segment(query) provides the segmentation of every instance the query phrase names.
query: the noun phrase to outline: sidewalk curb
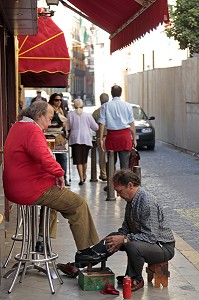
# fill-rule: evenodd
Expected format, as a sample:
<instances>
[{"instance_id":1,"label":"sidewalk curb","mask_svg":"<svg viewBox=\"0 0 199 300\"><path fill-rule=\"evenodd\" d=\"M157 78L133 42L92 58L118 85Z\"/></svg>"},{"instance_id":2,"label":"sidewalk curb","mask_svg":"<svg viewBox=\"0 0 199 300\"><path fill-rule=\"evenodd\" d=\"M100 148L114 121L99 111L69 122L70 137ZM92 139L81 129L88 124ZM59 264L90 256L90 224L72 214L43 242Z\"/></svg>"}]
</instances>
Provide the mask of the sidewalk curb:
<instances>
[{"instance_id":1,"label":"sidewalk curb","mask_svg":"<svg viewBox=\"0 0 199 300\"><path fill-rule=\"evenodd\" d=\"M174 232L173 231L176 242L175 248L188 260L194 265L197 270L199 270L199 253L186 242L178 235Z\"/></svg>"}]
</instances>

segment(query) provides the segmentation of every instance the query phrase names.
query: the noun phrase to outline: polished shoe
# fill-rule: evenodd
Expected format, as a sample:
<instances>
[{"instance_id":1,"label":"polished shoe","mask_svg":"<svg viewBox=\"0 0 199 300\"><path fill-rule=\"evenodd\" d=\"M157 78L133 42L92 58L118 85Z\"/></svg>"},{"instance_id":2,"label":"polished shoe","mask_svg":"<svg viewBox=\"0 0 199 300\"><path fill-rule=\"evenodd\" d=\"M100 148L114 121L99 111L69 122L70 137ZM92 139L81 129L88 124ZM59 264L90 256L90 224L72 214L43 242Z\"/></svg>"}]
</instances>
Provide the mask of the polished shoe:
<instances>
[{"instance_id":1,"label":"polished shoe","mask_svg":"<svg viewBox=\"0 0 199 300\"><path fill-rule=\"evenodd\" d=\"M91 250L88 254L83 252L80 252L80 251L76 253L75 258L75 262L78 263L88 264L89 263L98 263L102 261L106 256L106 254L104 253L98 253L95 251L91 249L89 250Z\"/></svg>"},{"instance_id":2,"label":"polished shoe","mask_svg":"<svg viewBox=\"0 0 199 300\"><path fill-rule=\"evenodd\" d=\"M123 280L125 276L118 276L116 277L117 281L118 285L119 285L123 284Z\"/></svg>"},{"instance_id":3,"label":"polished shoe","mask_svg":"<svg viewBox=\"0 0 199 300\"><path fill-rule=\"evenodd\" d=\"M65 180L65 186L70 186L70 182L69 184L67 180Z\"/></svg>"},{"instance_id":4,"label":"polished shoe","mask_svg":"<svg viewBox=\"0 0 199 300\"><path fill-rule=\"evenodd\" d=\"M79 185L83 185L84 183L84 181L80 181L79 184Z\"/></svg>"},{"instance_id":5,"label":"polished shoe","mask_svg":"<svg viewBox=\"0 0 199 300\"><path fill-rule=\"evenodd\" d=\"M99 176L99 179L103 181L107 181L107 177L105 177Z\"/></svg>"},{"instance_id":6,"label":"polished shoe","mask_svg":"<svg viewBox=\"0 0 199 300\"><path fill-rule=\"evenodd\" d=\"M44 253L44 245L43 241L38 241L36 242L35 251L40 253ZM49 247L47 244L47 253L49 256Z\"/></svg>"},{"instance_id":7,"label":"polished shoe","mask_svg":"<svg viewBox=\"0 0 199 300\"><path fill-rule=\"evenodd\" d=\"M70 263L64 264L58 263L57 266L57 268L69 277L74 278L76 278L78 276L79 272L79 268L78 268L74 265L73 265Z\"/></svg>"},{"instance_id":8,"label":"polished shoe","mask_svg":"<svg viewBox=\"0 0 199 300\"><path fill-rule=\"evenodd\" d=\"M144 284L144 280L143 279L139 282L135 281L137 280L132 279L132 284L131 282L132 288L131 287L132 291L136 291L141 288L143 288Z\"/></svg>"},{"instance_id":9,"label":"polished shoe","mask_svg":"<svg viewBox=\"0 0 199 300\"><path fill-rule=\"evenodd\" d=\"M103 190L106 192L108 191L108 186L105 186Z\"/></svg>"},{"instance_id":10,"label":"polished shoe","mask_svg":"<svg viewBox=\"0 0 199 300\"><path fill-rule=\"evenodd\" d=\"M87 175L83 180L83 182L85 182L87 177Z\"/></svg>"}]
</instances>

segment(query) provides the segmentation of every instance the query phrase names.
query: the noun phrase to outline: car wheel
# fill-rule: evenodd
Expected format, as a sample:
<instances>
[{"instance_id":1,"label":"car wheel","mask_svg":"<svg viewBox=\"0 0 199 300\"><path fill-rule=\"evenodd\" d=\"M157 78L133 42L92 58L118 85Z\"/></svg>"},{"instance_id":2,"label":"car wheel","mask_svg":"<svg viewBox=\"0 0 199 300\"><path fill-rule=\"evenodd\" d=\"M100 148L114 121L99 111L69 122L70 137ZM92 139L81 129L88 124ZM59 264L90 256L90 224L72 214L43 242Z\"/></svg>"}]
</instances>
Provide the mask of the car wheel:
<instances>
[{"instance_id":1,"label":"car wheel","mask_svg":"<svg viewBox=\"0 0 199 300\"><path fill-rule=\"evenodd\" d=\"M150 150L154 150L155 148L155 144L152 145L146 147L148 148L146 149Z\"/></svg>"}]
</instances>

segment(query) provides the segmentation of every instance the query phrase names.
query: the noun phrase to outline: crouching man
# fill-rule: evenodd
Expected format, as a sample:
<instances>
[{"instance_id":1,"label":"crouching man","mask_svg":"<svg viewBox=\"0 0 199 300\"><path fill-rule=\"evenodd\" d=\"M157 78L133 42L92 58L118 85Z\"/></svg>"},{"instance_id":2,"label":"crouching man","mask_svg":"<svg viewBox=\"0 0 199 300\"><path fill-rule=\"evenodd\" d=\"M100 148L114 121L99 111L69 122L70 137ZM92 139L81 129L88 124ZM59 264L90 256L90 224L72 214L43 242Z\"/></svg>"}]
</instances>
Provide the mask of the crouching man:
<instances>
[{"instance_id":1,"label":"crouching man","mask_svg":"<svg viewBox=\"0 0 199 300\"><path fill-rule=\"evenodd\" d=\"M144 281L142 275L143 266L145 262L149 264L155 264L165 262L171 260L174 255L175 242L173 234L161 205L160 205L155 197L140 187L140 181L136 174L129 170L122 169L116 172L113 177L113 184L118 197L119 196L127 202L124 219L121 229L120 227L117 232L111 233L92 248L94 250L98 253L106 253L106 258L120 250L125 251L128 257L128 261L125 275L127 275L132 278L132 291L136 291L144 286ZM118 276L121 281L124 276Z\"/></svg>"}]
</instances>

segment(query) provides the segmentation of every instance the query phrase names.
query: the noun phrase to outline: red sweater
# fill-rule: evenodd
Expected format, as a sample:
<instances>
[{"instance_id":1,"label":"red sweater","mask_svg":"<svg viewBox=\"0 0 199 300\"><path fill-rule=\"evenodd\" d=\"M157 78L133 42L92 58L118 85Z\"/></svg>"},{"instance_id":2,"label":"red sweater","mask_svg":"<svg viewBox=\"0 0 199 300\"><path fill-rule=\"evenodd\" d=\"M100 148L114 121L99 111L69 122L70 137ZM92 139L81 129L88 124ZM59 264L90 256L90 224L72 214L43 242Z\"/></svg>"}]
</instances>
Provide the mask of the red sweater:
<instances>
[{"instance_id":1,"label":"red sweater","mask_svg":"<svg viewBox=\"0 0 199 300\"><path fill-rule=\"evenodd\" d=\"M31 204L35 201L49 188L55 185L55 177L60 177L64 175L64 172L60 166L53 157L48 148L45 136L39 126L33 123L27 122L16 122L9 131L5 144L4 151L4 160L3 183L5 195L9 201L19 204L25 204L27 205Z\"/></svg>"}]
</instances>

